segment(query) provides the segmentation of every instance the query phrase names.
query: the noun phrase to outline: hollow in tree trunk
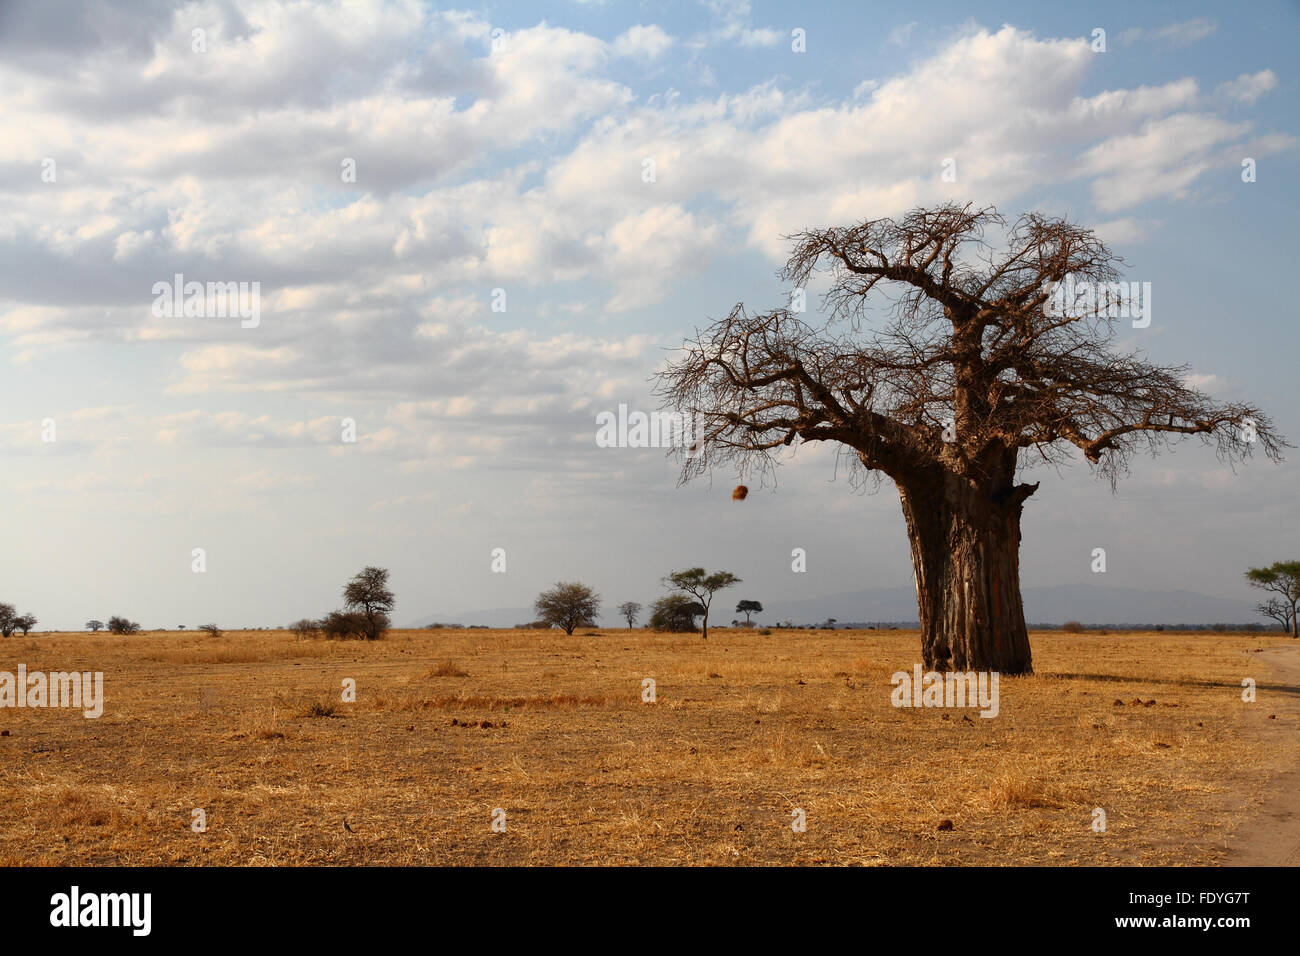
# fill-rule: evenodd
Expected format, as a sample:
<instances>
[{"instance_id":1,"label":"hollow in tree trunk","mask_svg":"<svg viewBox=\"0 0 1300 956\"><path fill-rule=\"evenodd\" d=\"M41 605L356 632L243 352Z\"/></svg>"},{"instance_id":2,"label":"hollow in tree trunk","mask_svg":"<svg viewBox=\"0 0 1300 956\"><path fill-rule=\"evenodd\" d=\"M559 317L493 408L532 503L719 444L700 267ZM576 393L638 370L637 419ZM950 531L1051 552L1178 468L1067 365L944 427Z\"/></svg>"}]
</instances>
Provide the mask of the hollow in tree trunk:
<instances>
[{"instance_id":1,"label":"hollow in tree trunk","mask_svg":"<svg viewBox=\"0 0 1300 956\"><path fill-rule=\"evenodd\" d=\"M925 667L937 671L994 671L1009 675L1032 674L1032 662L1019 585L1018 553L1023 502L1038 486L1005 484L999 489L940 470L900 483L899 490L912 550Z\"/></svg>"}]
</instances>

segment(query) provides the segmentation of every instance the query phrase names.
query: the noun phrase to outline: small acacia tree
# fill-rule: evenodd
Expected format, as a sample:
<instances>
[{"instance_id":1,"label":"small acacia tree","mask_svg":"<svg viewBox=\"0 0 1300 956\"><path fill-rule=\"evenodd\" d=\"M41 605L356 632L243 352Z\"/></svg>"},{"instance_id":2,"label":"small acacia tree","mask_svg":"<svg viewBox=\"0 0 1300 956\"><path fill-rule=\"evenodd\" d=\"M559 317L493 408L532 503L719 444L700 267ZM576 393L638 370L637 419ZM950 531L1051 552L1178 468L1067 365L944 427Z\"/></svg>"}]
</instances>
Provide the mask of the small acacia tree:
<instances>
[{"instance_id":1,"label":"small acacia tree","mask_svg":"<svg viewBox=\"0 0 1300 956\"><path fill-rule=\"evenodd\" d=\"M29 613L18 617L16 620L16 627L22 631L24 636L27 636L32 628L38 623L37 618Z\"/></svg>"},{"instance_id":2,"label":"small acacia tree","mask_svg":"<svg viewBox=\"0 0 1300 956\"><path fill-rule=\"evenodd\" d=\"M747 626L751 622L750 618L751 614L762 613L763 607L760 602L748 599L739 601L736 607L736 613L745 613Z\"/></svg>"},{"instance_id":3,"label":"small acacia tree","mask_svg":"<svg viewBox=\"0 0 1300 956\"><path fill-rule=\"evenodd\" d=\"M1019 582L1020 523L1024 504L1040 485L1018 481L1018 471L1033 460L1057 465L1078 452L1113 484L1142 449L1157 452L1178 438L1197 435L1232 463L1259 451L1276 460L1285 444L1266 415L1252 404L1219 401L1189 386L1186 366L1158 366L1112 346L1121 291L1119 260L1091 231L1060 219L1029 212L1010 224L995 211L950 203L906 215L799 233L781 278L804 290L827 278L826 319L818 329L787 308L750 316L742 306L692 339L660 375L660 395L673 411L701 424L699 439L681 454L684 481L726 462L741 471L770 469L794 442L829 442L845 450L855 478L888 476L897 488L909 535L926 667L932 670L993 670L1008 674L1033 673ZM887 319L876 323L875 306L885 306ZM999 231L998 249L985 233Z\"/></svg>"},{"instance_id":4,"label":"small acacia tree","mask_svg":"<svg viewBox=\"0 0 1300 956\"><path fill-rule=\"evenodd\" d=\"M85 627L93 632L96 632L104 628L104 623L97 619L93 619L85 623Z\"/></svg>"},{"instance_id":5,"label":"small acacia tree","mask_svg":"<svg viewBox=\"0 0 1300 956\"><path fill-rule=\"evenodd\" d=\"M0 636L7 638L11 636L18 627L19 616L12 604L4 603L0 603Z\"/></svg>"},{"instance_id":6,"label":"small acacia tree","mask_svg":"<svg viewBox=\"0 0 1300 956\"><path fill-rule=\"evenodd\" d=\"M535 611L539 619L551 625L563 628L567 634L572 634L575 628L594 621L600 612L601 598L589 587L578 582L560 582L550 589L541 593L535 601Z\"/></svg>"},{"instance_id":7,"label":"small acacia tree","mask_svg":"<svg viewBox=\"0 0 1300 956\"><path fill-rule=\"evenodd\" d=\"M388 588L389 570L368 566L361 571L345 586L343 595L346 608L363 616L365 620L364 635L366 639L375 640L383 636L391 624L390 614L395 604L393 592Z\"/></svg>"},{"instance_id":8,"label":"small acacia tree","mask_svg":"<svg viewBox=\"0 0 1300 956\"><path fill-rule=\"evenodd\" d=\"M124 617L115 615L110 617L107 628L112 634L124 635L138 633L141 629L141 625Z\"/></svg>"},{"instance_id":9,"label":"small acacia tree","mask_svg":"<svg viewBox=\"0 0 1300 956\"><path fill-rule=\"evenodd\" d=\"M620 614L627 622L629 628L634 628L638 616L642 609L642 605L636 602L626 602L619 606L618 610Z\"/></svg>"},{"instance_id":10,"label":"small acacia tree","mask_svg":"<svg viewBox=\"0 0 1300 956\"><path fill-rule=\"evenodd\" d=\"M719 591L741 582L740 578L730 572L721 571L710 574L702 568L697 567L681 571L672 572L664 579L664 583L693 597L703 609L702 620L702 638L707 639L708 616L713 596Z\"/></svg>"},{"instance_id":11,"label":"small acacia tree","mask_svg":"<svg viewBox=\"0 0 1300 956\"><path fill-rule=\"evenodd\" d=\"M1257 611L1280 622L1284 629L1290 630L1293 637L1300 637L1300 624L1297 620L1297 609L1300 604L1300 561L1282 561L1265 568L1251 568L1244 574L1251 587L1277 594L1279 598L1270 598L1257 606Z\"/></svg>"}]
</instances>

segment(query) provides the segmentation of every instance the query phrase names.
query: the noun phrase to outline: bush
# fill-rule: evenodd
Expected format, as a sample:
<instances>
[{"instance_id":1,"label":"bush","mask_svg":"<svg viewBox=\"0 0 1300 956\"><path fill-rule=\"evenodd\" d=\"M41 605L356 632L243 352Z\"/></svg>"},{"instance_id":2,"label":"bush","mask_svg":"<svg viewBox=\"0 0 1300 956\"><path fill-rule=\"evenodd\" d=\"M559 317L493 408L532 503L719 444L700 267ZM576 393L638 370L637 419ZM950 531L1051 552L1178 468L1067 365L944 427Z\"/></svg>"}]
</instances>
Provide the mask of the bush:
<instances>
[{"instance_id":1,"label":"bush","mask_svg":"<svg viewBox=\"0 0 1300 956\"><path fill-rule=\"evenodd\" d=\"M219 627L213 623L200 625L199 630L205 632L211 637L218 638L222 636L222 633Z\"/></svg>"},{"instance_id":2,"label":"bush","mask_svg":"<svg viewBox=\"0 0 1300 956\"><path fill-rule=\"evenodd\" d=\"M704 614L704 608L697 602L683 594L672 594L657 600L653 606L649 626L657 630L678 633L698 633L699 629L695 624L695 618Z\"/></svg>"},{"instance_id":3,"label":"bush","mask_svg":"<svg viewBox=\"0 0 1300 956\"><path fill-rule=\"evenodd\" d=\"M470 673L449 660L430 666L425 673L424 677L468 677Z\"/></svg>"},{"instance_id":4,"label":"bush","mask_svg":"<svg viewBox=\"0 0 1300 956\"><path fill-rule=\"evenodd\" d=\"M1084 625L1078 621L1070 620L1061 625L1061 630L1068 633L1079 633L1084 631L1085 629Z\"/></svg>"},{"instance_id":5,"label":"bush","mask_svg":"<svg viewBox=\"0 0 1300 956\"><path fill-rule=\"evenodd\" d=\"M300 717L317 718L324 718L333 717L336 711L336 705L329 703L323 703L319 701L312 701L297 712L296 716Z\"/></svg>"},{"instance_id":6,"label":"bush","mask_svg":"<svg viewBox=\"0 0 1300 956\"><path fill-rule=\"evenodd\" d=\"M289 630L296 634L300 639L310 639L318 637L320 632L320 622L310 619L304 618L289 624Z\"/></svg>"},{"instance_id":7,"label":"bush","mask_svg":"<svg viewBox=\"0 0 1300 956\"><path fill-rule=\"evenodd\" d=\"M139 624L121 616L111 616L107 625L107 629L110 633L122 635L133 634L137 633L142 629Z\"/></svg>"},{"instance_id":8,"label":"bush","mask_svg":"<svg viewBox=\"0 0 1300 956\"><path fill-rule=\"evenodd\" d=\"M329 613L319 624L322 632L327 639L345 640L350 639L366 639L369 634L369 622L364 612L354 611L335 611Z\"/></svg>"}]
</instances>

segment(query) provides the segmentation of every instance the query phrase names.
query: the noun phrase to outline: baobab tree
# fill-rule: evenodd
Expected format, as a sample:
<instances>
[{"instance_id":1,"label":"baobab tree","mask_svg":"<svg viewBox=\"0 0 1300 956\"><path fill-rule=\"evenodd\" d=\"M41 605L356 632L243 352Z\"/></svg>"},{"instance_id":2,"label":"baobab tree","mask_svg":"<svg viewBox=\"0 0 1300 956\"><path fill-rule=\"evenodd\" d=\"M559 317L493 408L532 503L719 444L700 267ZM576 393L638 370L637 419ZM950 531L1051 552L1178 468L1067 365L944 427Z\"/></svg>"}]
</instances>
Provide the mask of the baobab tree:
<instances>
[{"instance_id":1,"label":"baobab tree","mask_svg":"<svg viewBox=\"0 0 1300 956\"><path fill-rule=\"evenodd\" d=\"M854 480L887 476L898 488L911 546L925 663L930 669L1033 673L1019 584L1018 557L1023 505L1040 485L1017 481L1020 470L1035 461L1058 465L1080 452L1100 476L1115 484L1140 450L1156 453L1179 438L1195 434L1231 463L1258 451L1277 461L1285 444L1266 415L1251 404L1217 401L1186 384L1187 366L1163 367L1113 347L1118 307L1128 308L1118 267L1123 265L1088 228L1031 212L1010 223L995 211L950 203L889 219L799 233L780 277L805 290L815 279L827 281L824 321L816 328L787 307L750 316L742 305L689 340L658 377L663 402L703 424L700 439L684 456L683 482L725 463L766 475L786 447L805 441L832 442L847 451ZM868 322L880 305L881 322Z\"/></svg>"}]
</instances>

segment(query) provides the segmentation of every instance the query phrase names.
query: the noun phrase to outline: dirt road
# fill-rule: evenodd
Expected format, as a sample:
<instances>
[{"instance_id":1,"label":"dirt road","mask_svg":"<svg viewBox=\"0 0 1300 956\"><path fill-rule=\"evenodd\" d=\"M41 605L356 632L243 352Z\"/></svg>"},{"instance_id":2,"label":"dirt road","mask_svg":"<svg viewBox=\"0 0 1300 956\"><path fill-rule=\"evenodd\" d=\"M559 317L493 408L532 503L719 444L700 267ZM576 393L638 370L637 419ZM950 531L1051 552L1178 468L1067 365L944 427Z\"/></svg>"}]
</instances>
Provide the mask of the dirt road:
<instances>
[{"instance_id":1,"label":"dirt road","mask_svg":"<svg viewBox=\"0 0 1300 956\"><path fill-rule=\"evenodd\" d=\"M1249 822L1242 825L1232 836L1232 850L1226 863L1230 866L1300 866L1300 739L1296 739L1290 768L1270 781L1262 804ZM1259 688L1259 703L1268 708L1296 707L1300 697L1300 647L1283 647L1262 651L1258 656L1274 668L1268 683Z\"/></svg>"}]
</instances>

